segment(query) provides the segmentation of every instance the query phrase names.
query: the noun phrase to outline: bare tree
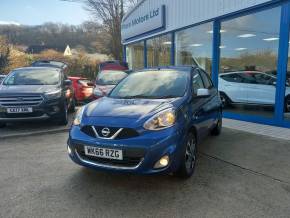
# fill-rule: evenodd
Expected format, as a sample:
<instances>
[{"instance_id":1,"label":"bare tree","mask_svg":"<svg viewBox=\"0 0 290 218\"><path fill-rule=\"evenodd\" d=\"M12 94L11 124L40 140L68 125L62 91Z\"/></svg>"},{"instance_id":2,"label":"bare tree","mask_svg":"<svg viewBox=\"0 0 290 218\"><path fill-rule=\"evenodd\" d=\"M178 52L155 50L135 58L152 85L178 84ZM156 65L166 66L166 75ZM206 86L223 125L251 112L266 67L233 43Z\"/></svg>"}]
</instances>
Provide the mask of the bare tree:
<instances>
[{"instance_id":1,"label":"bare tree","mask_svg":"<svg viewBox=\"0 0 290 218\"><path fill-rule=\"evenodd\" d=\"M5 72L6 68L9 64L10 47L6 38L2 36L0 36L0 73L1 73Z\"/></svg>"},{"instance_id":2,"label":"bare tree","mask_svg":"<svg viewBox=\"0 0 290 218\"><path fill-rule=\"evenodd\" d=\"M98 22L101 21L103 24L110 37L111 44L110 49L112 54L115 59L120 60L122 59L122 55L121 32L121 23L126 11L127 11L134 5L139 1L137 0L61 0L64 1L68 1L81 2L85 4L85 8L91 13Z\"/></svg>"}]
</instances>

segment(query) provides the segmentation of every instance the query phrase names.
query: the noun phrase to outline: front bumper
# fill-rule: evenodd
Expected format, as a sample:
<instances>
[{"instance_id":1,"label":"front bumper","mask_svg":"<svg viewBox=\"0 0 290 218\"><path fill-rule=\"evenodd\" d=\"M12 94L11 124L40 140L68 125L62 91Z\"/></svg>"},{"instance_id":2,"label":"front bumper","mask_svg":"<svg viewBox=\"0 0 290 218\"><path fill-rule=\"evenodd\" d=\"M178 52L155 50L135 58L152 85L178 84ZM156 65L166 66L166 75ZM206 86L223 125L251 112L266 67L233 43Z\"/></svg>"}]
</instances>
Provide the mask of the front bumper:
<instances>
[{"instance_id":1,"label":"front bumper","mask_svg":"<svg viewBox=\"0 0 290 218\"><path fill-rule=\"evenodd\" d=\"M180 163L179 162L181 155L181 149L185 139L183 134L172 128L156 132L151 131L149 134L142 134L139 136L134 138L121 140L109 140L92 138L81 132L79 127L72 127L68 141L69 157L76 163L83 166L99 170L120 172L142 174L168 173L175 172L178 168ZM124 156L124 162L113 161L97 158L92 158L85 155L83 151L83 146L90 146L101 147L111 149L119 149L123 150ZM161 159L164 155L168 155L170 159L169 163L165 168L154 169L155 163Z\"/></svg>"},{"instance_id":2,"label":"front bumper","mask_svg":"<svg viewBox=\"0 0 290 218\"><path fill-rule=\"evenodd\" d=\"M39 121L46 120L51 118L58 117L63 106L63 101L60 97L60 99L50 100L46 100L41 103L41 104L34 106L24 105L18 106L16 107L27 108L32 108L33 113L21 113L11 114L7 113L7 108L12 108L17 106L14 106L6 107L0 105L0 122L12 122L33 121Z\"/></svg>"}]
</instances>

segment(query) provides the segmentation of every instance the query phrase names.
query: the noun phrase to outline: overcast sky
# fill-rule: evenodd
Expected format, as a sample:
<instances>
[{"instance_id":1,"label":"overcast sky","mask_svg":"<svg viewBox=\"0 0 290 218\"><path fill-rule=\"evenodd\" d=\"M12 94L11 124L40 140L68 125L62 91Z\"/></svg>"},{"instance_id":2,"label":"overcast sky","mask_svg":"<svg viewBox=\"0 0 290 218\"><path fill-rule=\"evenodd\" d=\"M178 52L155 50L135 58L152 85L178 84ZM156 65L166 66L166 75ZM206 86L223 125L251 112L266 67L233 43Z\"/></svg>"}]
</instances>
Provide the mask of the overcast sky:
<instances>
[{"instance_id":1,"label":"overcast sky","mask_svg":"<svg viewBox=\"0 0 290 218\"><path fill-rule=\"evenodd\" d=\"M38 25L47 22L55 22L69 24L80 24L85 21L91 19L89 13L84 9L82 4L79 3L65 2L58 0L0 0L0 23L16 23L28 25Z\"/></svg>"}]
</instances>

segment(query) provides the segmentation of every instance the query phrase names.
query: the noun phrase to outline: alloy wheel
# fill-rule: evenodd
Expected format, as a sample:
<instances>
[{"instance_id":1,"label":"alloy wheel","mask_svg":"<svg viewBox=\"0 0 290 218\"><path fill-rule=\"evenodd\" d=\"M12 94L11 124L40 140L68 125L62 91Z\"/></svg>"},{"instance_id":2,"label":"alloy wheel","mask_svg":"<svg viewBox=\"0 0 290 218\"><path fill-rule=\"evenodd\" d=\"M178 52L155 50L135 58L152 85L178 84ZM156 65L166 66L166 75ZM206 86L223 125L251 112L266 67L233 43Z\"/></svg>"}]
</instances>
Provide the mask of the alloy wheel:
<instances>
[{"instance_id":1,"label":"alloy wheel","mask_svg":"<svg viewBox=\"0 0 290 218\"><path fill-rule=\"evenodd\" d=\"M194 139L192 138L190 138L187 143L186 147L185 160L185 165L188 172L192 171L195 165L196 159L196 144Z\"/></svg>"}]
</instances>

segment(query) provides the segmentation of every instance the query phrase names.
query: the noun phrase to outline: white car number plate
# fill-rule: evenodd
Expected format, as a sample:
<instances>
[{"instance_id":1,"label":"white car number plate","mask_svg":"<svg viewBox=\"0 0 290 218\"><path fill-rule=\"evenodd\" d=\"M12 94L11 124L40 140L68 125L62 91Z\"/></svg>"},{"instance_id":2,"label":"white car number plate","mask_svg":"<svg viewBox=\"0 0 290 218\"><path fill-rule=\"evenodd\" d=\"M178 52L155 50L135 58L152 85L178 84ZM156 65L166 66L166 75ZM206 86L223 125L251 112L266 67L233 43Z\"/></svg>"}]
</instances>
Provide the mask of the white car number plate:
<instances>
[{"instance_id":1,"label":"white car number plate","mask_svg":"<svg viewBox=\"0 0 290 218\"><path fill-rule=\"evenodd\" d=\"M122 150L112 149L96 147L85 146L84 148L85 150L85 155L90 156L102 158L109 159L123 160L123 152Z\"/></svg>"},{"instance_id":2,"label":"white car number plate","mask_svg":"<svg viewBox=\"0 0 290 218\"><path fill-rule=\"evenodd\" d=\"M31 108L22 108L16 107L18 108L7 108L7 113L32 113L33 111L33 109Z\"/></svg>"}]
</instances>

